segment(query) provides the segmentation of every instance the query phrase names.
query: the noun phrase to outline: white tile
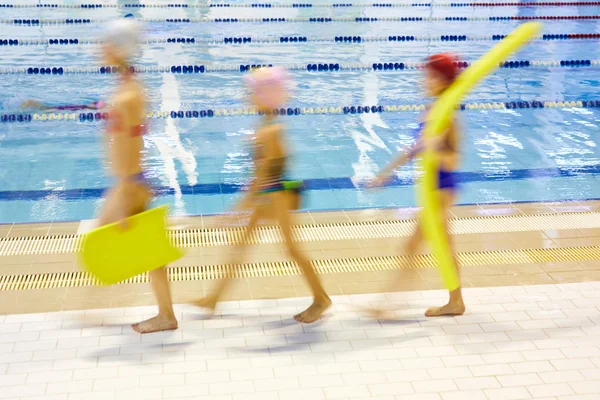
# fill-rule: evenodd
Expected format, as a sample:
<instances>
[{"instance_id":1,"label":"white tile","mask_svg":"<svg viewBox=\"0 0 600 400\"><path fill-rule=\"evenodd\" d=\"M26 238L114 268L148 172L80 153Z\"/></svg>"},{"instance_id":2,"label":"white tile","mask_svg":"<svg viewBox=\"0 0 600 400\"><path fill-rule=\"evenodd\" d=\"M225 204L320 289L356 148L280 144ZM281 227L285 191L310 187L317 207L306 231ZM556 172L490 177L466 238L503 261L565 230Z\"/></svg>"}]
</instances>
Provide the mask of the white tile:
<instances>
[{"instance_id":1,"label":"white tile","mask_svg":"<svg viewBox=\"0 0 600 400\"><path fill-rule=\"evenodd\" d=\"M568 347L572 347L576 346L571 339L567 338L555 338L553 339L547 339L533 340L533 342L538 349L563 349Z\"/></svg>"},{"instance_id":2,"label":"white tile","mask_svg":"<svg viewBox=\"0 0 600 400\"><path fill-rule=\"evenodd\" d=\"M428 370L422 369L403 369L405 370L391 371L385 372L385 376L388 383L407 382L414 382L428 380L432 377L428 374Z\"/></svg>"},{"instance_id":3,"label":"white tile","mask_svg":"<svg viewBox=\"0 0 600 400\"><path fill-rule=\"evenodd\" d=\"M73 377L74 380L97 379L110 378L118 376L118 368L114 367L102 367L100 368L79 368L74 370Z\"/></svg>"},{"instance_id":4,"label":"white tile","mask_svg":"<svg viewBox=\"0 0 600 400\"><path fill-rule=\"evenodd\" d=\"M388 380L385 375L380 372L361 372L363 373L348 374L344 374L343 377L345 384L354 384L358 385L367 384L367 385L384 383Z\"/></svg>"},{"instance_id":5,"label":"white tile","mask_svg":"<svg viewBox=\"0 0 600 400\"><path fill-rule=\"evenodd\" d=\"M0 343L14 343L27 342L36 341L39 339L40 333L38 332L19 332L15 333L6 333L0 334Z\"/></svg>"},{"instance_id":6,"label":"white tile","mask_svg":"<svg viewBox=\"0 0 600 400\"><path fill-rule=\"evenodd\" d=\"M400 361L402 368L407 369L413 369L436 368L442 368L444 365L444 363L440 357L426 357L424 358L408 358ZM392 361L391 359L387 361Z\"/></svg>"},{"instance_id":7,"label":"white tile","mask_svg":"<svg viewBox=\"0 0 600 400\"><path fill-rule=\"evenodd\" d=\"M94 326L92 327L82 328L80 336L85 337L96 336L100 337L101 336L108 336L121 335L123 332L123 326Z\"/></svg>"},{"instance_id":8,"label":"white tile","mask_svg":"<svg viewBox=\"0 0 600 400\"><path fill-rule=\"evenodd\" d=\"M137 334L122 334L118 335L100 336L100 346L107 346L124 345L137 344L141 343L141 335Z\"/></svg>"},{"instance_id":9,"label":"white tile","mask_svg":"<svg viewBox=\"0 0 600 400\"><path fill-rule=\"evenodd\" d=\"M569 337L572 338L585 337L586 335L581 328L557 328L555 329L548 329L544 330L547 336L551 338L565 338Z\"/></svg>"},{"instance_id":10,"label":"white tile","mask_svg":"<svg viewBox=\"0 0 600 400\"><path fill-rule=\"evenodd\" d=\"M440 400L442 399L439 394L435 393L422 393L420 394L405 394L400 396L396 396L396 400Z\"/></svg>"},{"instance_id":11,"label":"white tile","mask_svg":"<svg viewBox=\"0 0 600 400\"><path fill-rule=\"evenodd\" d=\"M493 365L485 365L470 367L469 368L474 377L494 376L509 375L515 374L513 370L508 364L495 364Z\"/></svg>"},{"instance_id":12,"label":"white tile","mask_svg":"<svg viewBox=\"0 0 600 400\"><path fill-rule=\"evenodd\" d=\"M249 369L235 369L230 371L230 376L232 381L248 381L253 380L274 378L274 373L273 368L253 368Z\"/></svg>"},{"instance_id":13,"label":"white tile","mask_svg":"<svg viewBox=\"0 0 600 400\"><path fill-rule=\"evenodd\" d=\"M487 400L486 396L485 396L483 391L479 390L468 390L462 391L452 391L444 392L440 393L443 400L461 400L465 399L474 400Z\"/></svg>"},{"instance_id":14,"label":"white tile","mask_svg":"<svg viewBox=\"0 0 600 400\"><path fill-rule=\"evenodd\" d=\"M18 324L14 323L16 324L0 324L0 335L3 334L16 333L21 331L21 328L22 324Z\"/></svg>"},{"instance_id":15,"label":"white tile","mask_svg":"<svg viewBox=\"0 0 600 400\"><path fill-rule=\"evenodd\" d=\"M562 318L566 318L566 315L560 310L541 310L539 311L527 311L528 316L532 319L549 319Z\"/></svg>"},{"instance_id":16,"label":"white tile","mask_svg":"<svg viewBox=\"0 0 600 400\"><path fill-rule=\"evenodd\" d=\"M175 362L165 363L163 366L163 372L166 374L189 373L198 372L203 372L207 370L207 366L205 361L186 361L182 362Z\"/></svg>"},{"instance_id":17,"label":"white tile","mask_svg":"<svg viewBox=\"0 0 600 400\"><path fill-rule=\"evenodd\" d=\"M362 371L367 372L381 372L394 370L402 368L402 363L398 360L379 360L375 361L360 361L359 364ZM408 360L402 360L403 362Z\"/></svg>"},{"instance_id":18,"label":"white tile","mask_svg":"<svg viewBox=\"0 0 600 400\"><path fill-rule=\"evenodd\" d=\"M526 361L521 352L501 352L503 353L489 354L484 354L480 357L482 357L486 364L502 364L520 362Z\"/></svg>"},{"instance_id":19,"label":"white tile","mask_svg":"<svg viewBox=\"0 0 600 400\"><path fill-rule=\"evenodd\" d=\"M257 367L278 367L292 365L294 362L290 355L276 355L274 356L268 356L254 357L250 359L251 365L252 368Z\"/></svg>"},{"instance_id":20,"label":"white tile","mask_svg":"<svg viewBox=\"0 0 600 400\"><path fill-rule=\"evenodd\" d=\"M554 384L545 384L539 385L527 386L527 388L534 398L537 397L560 396L569 395L574 393L570 386L565 383L558 383Z\"/></svg>"},{"instance_id":21,"label":"white tile","mask_svg":"<svg viewBox=\"0 0 600 400\"><path fill-rule=\"evenodd\" d=\"M588 359L560 359L558 360L552 360L551 363L554 368L559 371L572 370L576 370L592 368L596 366Z\"/></svg>"},{"instance_id":22,"label":"white tile","mask_svg":"<svg viewBox=\"0 0 600 400\"><path fill-rule=\"evenodd\" d=\"M357 373L361 371L358 362L347 362L339 363L321 363L317 365L317 371L320 375L333 374L340 374Z\"/></svg>"},{"instance_id":23,"label":"white tile","mask_svg":"<svg viewBox=\"0 0 600 400\"><path fill-rule=\"evenodd\" d=\"M30 362L12 363L8 366L7 373L12 374L26 373L35 372L40 372L52 370L53 362L49 361L45 361L41 362Z\"/></svg>"},{"instance_id":24,"label":"white tile","mask_svg":"<svg viewBox=\"0 0 600 400\"><path fill-rule=\"evenodd\" d=\"M455 367L451 368L432 368L425 370L428 372L432 379L448 379L465 378L472 377L473 375L468 367ZM474 368L480 368L479 366Z\"/></svg>"},{"instance_id":25,"label":"white tile","mask_svg":"<svg viewBox=\"0 0 600 400\"><path fill-rule=\"evenodd\" d=\"M596 346L597 347L586 346L577 347L563 348L561 350L564 355L569 359L574 358L583 358L596 357L600 357L600 347ZM595 342L600 342L597 337L592 340ZM560 358L559 356L555 358Z\"/></svg>"},{"instance_id":26,"label":"white tile","mask_svg":"<svg viewBox=\"0 0 600 400\"><path fill-rule=\"evenodd\" d=\"M396 359L417 358L418 356L416 349L404 348L395 348L391 349L379 349L375 350L376 358L381 360Z\"/></svg>"},{"instance_id":27,"label":"white tile","mask_svg":"<svg viewBox=\"0 0 600 400\"><path fill-rule=\"evenodd\" d=\"M6 364L0 364L0 375L2 375L6 374L6 373L8 369L8 365Z\"/></svg>"},{"instance_id":28,"label":"white tile","mask_svg":"<svg viewBox=\"0 0 600 400\"><path fill-rule=\"evenodd\" d=\"M536 329L536 330L556 328L558 327L554 320L546 319L531 319L533 320L519 321L517 322L518 326L523 330Z\"/></svg>"},{"instance_id":29,"label":"white tile","mask_svg":"<svg viewBox=\"0 0 600 400\"><path fill-rule=\"evenodd\" d=\"M469 337L473 343L484 343L495 342L510 341L510 339L505 332L492 332L488 333L481 333L469 334Z\"/></svg>"},{"instance_id":30,"label":"white tile","mask_svg":"<svg viewBox=\"0 0 600 400\"><path fill-rule=\"evenodd\" d=\"M33 358L33 353L31 352L19 352L17 353L0 354L0 363L5 364L10 364L14 363L27 362L32 360Z\"/></svg>"},{"instance_id":31,"label":"white tile","mask_svg":"<svg viewBox=\"0 0 600 400\"><path fill-rule=\"evenodd\" d=\"M433 336L428 339L432 342L434 346L457 345L471 344L472 340L468 334L452 334L454 335ZM414 347L424 347L431 346L431 343L425 343L425 346L415 344Z\"/></svg>"},{"instance_id":32,"label":"white tile","mask_svg":"<svg viewBox=\"0 0 600 400\"><path fill-rule=\"evenodd\" d=\"M99 358L76 358L74 359L70 359L54 360L52 368L54 370L65 370L78 369L80 368L85 369L95 367L99 364Z\"/></svg>"},{"instance_id":33,"label":"white tile","mask_svg":"<svg viewBox=\"0 0 600 400\"><path fill-rule=\"evenodd\" d=\"M99 346L100 337L76 337L74 338L66 338L58 339L57 348L60 349L76 348L89 347L95 347Z\"/></svg>"},{"instance_id":34,"label":"white tile","mask_svg":"<svg viewBox=\"0 0 600 400\"><path fill-rule=\"evenodd\" d=\"M334 342L319 342L310 344L310 348L313 353L324 352L331 352L350 351L353 349L351 343L347 341L336 341Z\"/></svg>"},{"instance_id":35,"label":"white tile","mask_svg":"<svg viewBox=\"0 0 600 400\"><path fill-rule=\"evenodd\" d=\"M264 392L295 389L300 387L299 380L296 378L270 378L268 379L260 379L254 380L254 386L256 391L260 392Z\"/></svg>"},{"instance_id":36,"label":"white tile","mask_svg":"<svg viewBox=\"0 0 600 400\"><path fill-rule=\"evenodd\" d=\"M118 367L118 375L121 377L135 377L149 375L159 375L164 373L162 364L143 364L141 365L126 365ZM166 376L171 374L165 373Z\"/></svg>"},{"instance_id":37,"label":"white tile","mask_svg":"<svg viewBox=\"0 0 600 400\"><path fill-rule=\"evenodd\" d=\"M432 347L420 347L415 349L419 357L429 357L450 356L459 355L454 346L434 346Z\"/></svg>"},{"instance_id":38,"label":"white tile","mask_svg":"<svg viewBox=\"0 0 600 400\"><path fill-rule=\"evenodd\" d=\"M499 352L508 352L521 351L538 350L532 340L513 340L506 342L495 342L494 344L498 351Z\"/></svg>"},{"instance_id":39,"label":"white tile","mask_svg":"<svg viewBox=\"0 0 600 400\"><path fill-rule=\"evenodd\" d=\"M279 391L279 396L280 400L309 400L307 399L314 400L321 400L325 399L325 394L323 389L317 388L315 389L311 389L289 390Z\"/></svg>"},{"instance_id":40,"label":"white tile","mask_svg":"<svg viewBox=\"0 0 600 400\"><path fill-rule=\"evenodd\" d=\"M29 373L27 377L27 383L48 383L64 381L70 381L73 376L73 371L66 370L62 371L47 371L43 372Z\"/></svg>"},{"instance_id":41,"label":"white tile","mask_svg":"<svg viewBox=\"0 0 600 400\"><path fill-rule=\"evenodd\" d=\"M56 350L52 350L36 351L33 355L33 360L36 361L52 360L69 359L75 358L77 353L76 349L58 349Z\"/></svg>"},{"instance_id":42,"label":"white tile","mask_svg":"<svg viewBox=\"0 0 600 400\"><path fill-rule=\"evenodd\" d=\"M530 394L525 387L506 387L508 388L492 389L488 389L483 391L489 400L513 400L532 399Z\"/></svg>"},{"instance_id":43,"label":"white tile","mask_svg":"<svg viewBox=\"0 0 600 400\"><path fill-rule=\"evenodd\" d=\"M600 396L600 380L594 380L592 381L587 381L571 382L569 383L572 388L576 394L594 394Z\"/></svg>"},{"instance_id":44,"label":"white tile","mask_svg":"<svg viewBox=\"0 0 600 400\"><path fill-rule=\"evenodd\" d=\"M349 386L330 387L324 388L325 394L328 399L341 399L363 397L370 397L370 393L368 387L364 385L347 385Z\"/></svg>"},{"instance_id":45,"label":"white tile","mask_svg":"<svg viewBox=\"0 0 600 400\"><path fill-rule=\"evenodd\" d=\"M209 384L195 384L193 385L171 386L162 388L162 398L168 399L175 398L190 398L198 396L209 396Z\"/></svg>"},{"instance_id":46,"label":"white tile","mask_svg":"<svg viewBox=\"0 0 600 400\"><path fill-rule=\"evenodd\" d=\"M511 322L518 321L527 320L531 319L529 315L525 312L521 311L514 311L516 312L493 313L490 314L494 320L498 322Z\"/></svg>"},{"instance_id":47,"label":"white tile","mask_svg":"<svg viewBox=\"0 0 600 400\"><path fill-rule=\"evenodd\" d=\"M552 360L560 359L564 357L563 353L559 350L555 349L548 349L546 350L524 351L520 353L525 357L526 361Z\"/></svg>"},{"instance_id":48,"label":"white tile","mask_svg":"<svg viewBox=\"0 0 600 400\"><path fill-rule=\"evenodd\" d=\"M499 350L491 343L470 343L468 344L458 344L454 346L458 353L458 354L465 355L479 354L480 355L484 354L495 353Z\"/></svg>"},{"instance_id":49,"label":"white tile","mask_svg":"<svg viewBox=\"0 0 600 400\"><path fill-rule=\"evenodd\" d=\"M64 394L61 394L57 395L51 395L33 396L29 396L22 399L31 400L68 400L69 396L70 395Z\"/></svg>"},{"instance_id":50,"label":"white tile","mask_svg":"<svg viewBox=\"0 0 600 400\"><path fill-rule=\"evenodd\" d=\"M600 380L600 368L595 368L593 369L587 369L579 371L584 377L587 380Z\"/></svg>"},{"instance_id":51,"label":"white tile","mask_svg":"<svg viewBox=\"0 0 600 400\"><path fill-rule=\"evenodd\" d=\"M32 396L41 395L45 393L46 389L46 384L29 384L25 385L19 385L2 387L2 391L0 395L5 398L12 398L10 397L18 398L22 397L27 398Z\"/></svg>"},{"instance_id":52,"label":"white tile","mask_svg":"<svg viewBox=\"0 0 600 400\"><path fill-rule=\"evenodd\" d=\"M565 382L565 383L581 381L585 380L584 376L580 372L575 370L569 371L544 372L541 372L538 374L544 383L561 383Z\"/></svg>"},{"instance_id":53,"label":"white tile","mask_svg":"<svg viewBox=\"0 0 600 400\"><path fill-rule=\"evenodd\" d=\"M503 387L524 387L530 385L542 384L543 382L540 378L536 373L518 373L515 375L497 376L497 379Z\"/></svg>"},{"instance_id":54,"label":"white tile","mask_svg":"<svg viewBox=\"0 0 600 400\"><path fill-rule=\"evenodd\" d=\"M185 381L185 374L170 374L168 375L147 375L139 377L140 387L153 387L166 386L183 385Z\"/></svg>"},{"instance_id":55,"label":"white tile","mask_svg":"<svg viewBox=\"0 0 600 400\"><path fill-rule=\"evenodd\" d=\"M27 376L26 374L10 374L8 375L1 375L0 378L0 387L3 387L15 385L21 385L25 384L25 383Z\"/></svg>"},{"instance_id":56,"label":"white tile","mask_svg":"<svg viewBox=\"0 0 600 400\"><path fill-rule=\"evenodd\" d=\"M444 364L449 367L463 366L467 366L482 365L486 363L484 361L481 355L461 355L459 356L452 356L442 357Z\"/></svg>"},{"instance_id":57,"label":"white tile","mask_svg":"<svg viewBox=\"0 0 600 400\"><path fill-rule=\"evenodd\" d=\"M117 377L98 379L94 380L93 391L99 391L103 392L115 390L131 389L139 386L139 377L134 377L129 376L125 377Z\"/></svg>"},{"instance_id":58,"label":"white tile","mask_svg":"<svg viewBox=\"0 0 600 400\"><path fill-rule=\"evenodd\" d=\"M58 320L59 321L52 321L30 322L21 324L20 332L33 332L33 331L37 332L49 330L56 330L61 328L62 321Z\"/></svg>"},{"instance_id":59,"label":"white tile","mask_svg":"<svg viewBox=\"0 0 600 400\"><path fill-rule=\"evenodd\" d=\"M514 331L522 329L516 322L510 321L505 322L498 322L484 323L480 324L482 331L488 333Z\"/></svg>"},{"instance_id":60,"label":"white tile","mask_svg":"<svg viewBox=\"0 0 600 400\"><path fill-rule=\"evenodd\" d=\"M433 393L455 391L458 389L456 385L452 379L432 379L428 381L413 382L412 384L416 393Z\"/></svg>"},{"instance_id":61,"label":"white tile","mask_svg":"<svg viewBox=\"0 0 600 400\"><path fill-rule=\"evenodd\" d=\"M522 341L529 340L544 339L552 336L548 335L546 330L530 329L528 330L522 330L506 332L511 341Z\"/></svg>"},{"instance_id":62,"label":"white tile","mask_svg":"<svg viewBox=\"0 0 600 400\"><path fill-rule=\"evenodd\" d=\"M454 379L454 381L457 385L460 390L477 390L498 388L501 387L497 379L493 377L475 377L473 378L464 378Z\"/></svg>"},{"instance_id":63,"label":"white tile","mask_svg":"<svg viewBox=\"0 0 600 400\"><path fill-rule=\"evenodd\" d=\"M211 371L195 373L185 373L185 379L186 385L191 384L202 384L217 383L230 382L230 375L229 371L222 370L220 371Z\"/></svg>"},{"instance_id":64,"label":"white tile","mask_svg":"<svg viewBox=\"0 0 600 400\"><path fill-rule=\"evenodd\" d=\"M251 368L250 358L238 358L236 359L207 360L207 368L209 371L216 370L225 370L242 369L246 369Z\"/></svg>"},{"instance_id":65,"label":"white tile","mask_svg":"<svg viewBox=\"0 0 600 400\"><path fill-rule=\"evenodd\" d=\"M16 323L20 323L37 322L44 321L45 317L45 314L15 314L11 315L6 315L3 323L10 324Z\"/></svg>"},{"instance_id":66,"label":"white tile","mask_svg":"<svg viewBox=\"0 0 600 400\"><path fill-rule=\"evenodd\" d=\"M48 330L40 332L39 335L40 340L46 340L66 338L81 337L81 329L58 329L56 330Z\"/></svg>"},{"instance_id":67,"label":"white tile","mask_svg":"<svg viewBox=\"0 0 600 400\"><path fill-rule=\"evenodd\" d=\"M446 333L451 334L463 334L482 333L484 332L479 324L460 324L462 325L451 326L453 325L447 326L443 326L442 328Z\"/></svg>"},{"instance_id":68,"label":"white tile","mask_svg":"<svg viewBox=\"0 0 600 400\"><path fill-rule=\"evenodd\" d=\"M278 392L273 391L271 392L248 393L238 394L233 394L233 400L279 400L279 396Z\"/></svg>"},{"instance_id":69,"label":"white tile","mask_svg":"<svg viewBox=\"0 0 600 400\"><path fill-rule=\"evenodd\" d=\"M103 392L97 391L99 392L84 392L70 393L68 397L69 400L113 400L115 397L115 392Z\"/></svg>"},{"instance_id":70,"label":"white tile","mask_svg":"<svg viewBox=\"0 0 600 400\"><path fill-rule=\"evenodd\" d=\"M163 399L163 391L165 392L173 388L171 387L166 387L161 391L154 388L141 388L127 389L119 390L115 392L115 400L152 400ZM190 391L195 388L189 386Z\"/></svg>"},{"instance_id":71,"label":"white tile","mask_svg":"<svg viewBox=\"0 0 600 400\"><path fill-rule=\"evenodd\" d=\"M79 392L92 392L93 382L92 380L81 380L79 381L64 382L52 383L48 383L46 391L49 394L78 393Z\"/></svg>"},{"instance_id":72,"label":"white tile","mask_svg":"<svg viewBox=\"0 0 600 400\"><path fill-rule=\"evenodd\" d=\"M413 389L410 383L389 383L385 384L375 384L369 385L369 389L373 397L374 396L380 396L395 395L395 396L414 393Z\"/></svg>"},{"instance_id":73,"label":"white tile","mask_svg":"<svg viewBox=\"0 0 600 400\"><path fill-rule=\"evenodd\" d=\"M252 393L255 391L254 387L253 382L243 381L238 382L216 383L209 384L209 393L212 395L232 394L241 393Z\"/></svg>"},{"instance_id":74,"label":"white tile","mask_svg":"<svg viewBox=\"0 0 600 400\"><path fill-rule=\"evenodd\" d=\"M293 364L298 366L307 365L318 365L326 363L336 363L336 356L332 353L302 353L300 354L294 354L292 357ZM348 361L338 361L341 362L350 362Z\"/></svg>"},{"instance_id":75,"label":"white tile","mask_svg":"<svg viewBox=\"0 0 600 400\"><path fill-rule=\"evenodd\" d=\"M301 388L319 388L341 386L346 385L341 375L326 375L322 376L316 375L318 376L299 377L298 380Z\"/></svg>"},{"instance_id":76,"label":"white tile","mask_svg":"<svg viewBox=\"0 0 600 400\"><path fill-rule=\"evenodd\" d=\"M51 340L47 341L23 342L17 343L14 349L15 352L30 352L40 350L47 350L56 348L56 340Z\"/></svg>"},{"instance_id":77,"label":"white tile","mask_svg":"<svg viewBox=\"0 0 600 400\"><path fill-rule=\"evenodd\" d=\"M512 363L510 365L517 374L534 373L551 371L555 370L553 366L550 362L546 361L532 361L528 362Z\"/></svg>"}]
</instances>

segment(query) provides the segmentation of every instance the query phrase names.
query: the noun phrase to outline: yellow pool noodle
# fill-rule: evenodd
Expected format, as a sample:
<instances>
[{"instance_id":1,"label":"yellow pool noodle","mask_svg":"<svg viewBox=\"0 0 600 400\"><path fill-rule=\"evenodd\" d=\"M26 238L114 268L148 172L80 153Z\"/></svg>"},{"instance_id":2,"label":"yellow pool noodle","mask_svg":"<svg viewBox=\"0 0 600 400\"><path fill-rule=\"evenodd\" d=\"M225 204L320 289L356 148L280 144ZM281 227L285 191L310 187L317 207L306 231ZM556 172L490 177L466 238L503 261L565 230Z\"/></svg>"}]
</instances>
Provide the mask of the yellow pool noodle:
<instances>
[{"instance_id":1,"label":"yellow pool noodle","mask_svg":"<svg viewBox=\"0 0 600 400\"><path fill-rule=\"evenodd\" d=\"M114 284L141 274L161 267L182 257L183 253L178 249L172 246L166 231L167 206L161 206L127 218L127 228L123 228L117 223L110 224L94 229L85 235L80 260L86 269L103 284Z\"/></svg>"},{"instance_id":2,"label":"yellow pool noodle","mask_svg":"<svg viewBox=\"0 0 600 400\"><path fill-rule=\"evenodd\" d=\"M459 75L455 81L438 99L433 105L427 116L423 134L425 138L435 136L448 128L456 106L465 95L481 80L499 66L499 62L505 59L508 55L524 45L531 38L541 30L541 23L530 22L521 25L488 52ZM438 174L439 160L433 150L427 149L423 152L422 165L424 175L419 186L418 194L423 208L422 214L424 235L429 241L437 260L444 283L448 290L452 291L460 287L460 282L455 263L445 231L444 219L441 213L438 191Z\"/></svg>"}]
</instances>

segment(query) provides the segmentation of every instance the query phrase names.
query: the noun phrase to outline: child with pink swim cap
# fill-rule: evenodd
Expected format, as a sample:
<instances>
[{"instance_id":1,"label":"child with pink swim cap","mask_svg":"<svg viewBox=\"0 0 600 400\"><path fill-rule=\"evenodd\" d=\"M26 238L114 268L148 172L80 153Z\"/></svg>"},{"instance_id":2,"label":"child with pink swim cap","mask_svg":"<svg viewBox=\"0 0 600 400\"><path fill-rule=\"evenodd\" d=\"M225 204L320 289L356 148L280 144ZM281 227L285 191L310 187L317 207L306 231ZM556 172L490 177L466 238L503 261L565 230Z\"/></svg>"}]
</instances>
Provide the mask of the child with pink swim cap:
<instances>
[{"instance_id":1,"label":"child with pink swim cap","mask_svg":"<svg viewBox=\"0 0 600 400\"><path fill-rule=\"evenodd\" d=\"M293 238L292 228L293 224L291 210L298 208L300 194L298 186L284 180L288 157L284 142L285 127L277 117L277 109L283 106L288 98L287 84L291 81L286 71L279 68L261 68L250 73L244 80L249 90L249 97L251 102L262 116L262 121L255 134L254 153L255 168L253 181L245 197L237 208L241 210L251 209L250 220L240 241L234 245L239 248L230 252L232 259L224 265L241 265L241 251L256 228L260 219L274 219L279 224L286 247L290 255L302 270L312 291L314 298L312 305L294 317L298 322L311 323L317 321L330 306L331 302L322 285L318 276L309 261L300 250ZM195 302L198 306L213 310L229 282L233 272L230 268L227 279L223 280L218 284L215 294Z\"/></svg>"}]
</instances>

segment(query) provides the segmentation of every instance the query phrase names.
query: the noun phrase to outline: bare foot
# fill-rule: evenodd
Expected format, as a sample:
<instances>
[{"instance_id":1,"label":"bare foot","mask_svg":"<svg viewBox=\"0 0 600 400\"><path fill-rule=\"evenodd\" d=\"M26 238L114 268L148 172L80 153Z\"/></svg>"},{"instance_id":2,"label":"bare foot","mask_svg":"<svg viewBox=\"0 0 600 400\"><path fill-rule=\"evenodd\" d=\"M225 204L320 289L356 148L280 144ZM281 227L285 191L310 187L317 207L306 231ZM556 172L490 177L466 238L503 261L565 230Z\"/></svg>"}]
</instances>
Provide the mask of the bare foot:
<instances>
[{"instance_id":1,"label":"bare foot","mask_svg":"<svg viewBox=\"0 0 600 400\"><path fill-rule=\"evenodd\" d=\"M430 317L447 316L451 316L462 315L465 311L465 307L464 303L460 302L461 303L449 303L441 307L431 307L425 312L425 316Z\"/></svg>"},{"instance_id":2,"label":"bare foot","mask_svg":"<svg viewBox=\"0 0 600 400\"><path fill-rule=\"evenodd\" d=\"M324 298L320 299L315 299L312 305L303 312L293 317L297 322L306 323L312 323L318 320L326 310L330 307L332 303L329 297L325 296Z\"/></svg>"},{"instance_id":3,"label":"bare foot","mask_svg":"<svg viewBox=\"0 0 600 400\"><path fill-rule=\"evenodd\" d=\"M178 327L178 323L175 317L164 317L160 315L149 319L132 325L132 329L137 332L142 334L156 332L172 330L176 330Z\"/></svg>"},{"instance_id":4,"label":"bare foot","mask_svg":"<svg viewBox=\"0 0 600 400\"><path fill-rule=\"evenodd\" d=\"M210 296L208 297L201 298L192 302L193 305L208 310L209 314L209 317L213 317L217 302L217 297L215 296Z\"/></svg>"}]
</instances>

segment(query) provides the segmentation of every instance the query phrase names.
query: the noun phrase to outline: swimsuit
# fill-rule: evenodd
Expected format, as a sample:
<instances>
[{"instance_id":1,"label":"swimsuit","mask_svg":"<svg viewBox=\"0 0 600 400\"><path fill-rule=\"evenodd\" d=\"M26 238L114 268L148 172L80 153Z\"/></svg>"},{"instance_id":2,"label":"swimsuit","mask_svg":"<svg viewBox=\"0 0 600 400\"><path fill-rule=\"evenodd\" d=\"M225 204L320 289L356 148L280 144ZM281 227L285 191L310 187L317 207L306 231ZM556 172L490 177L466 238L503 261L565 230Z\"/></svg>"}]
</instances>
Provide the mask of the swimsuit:
<instances>
[{"instance_id":1,"label":"swimsuit","mask_svg":"<svg viewBox=\"0 0 600 400\"><path fill-rule=\"evenodd\" d=\"M447 170L440 166L438 169L438 189L457 190L459 185L457 180L457 176L455 171ZM416 133L418 142L417 144L410 153L411 157L422 151L423 149L422 143L420 141L422 135L422 131L425 125L424 123L420 123L418 128L416 129ZM446 150L455 151L447 139L437 151L442 151Z\"/></svg>"},{"instance_id":2,"label":"swimsuit","mask_svg":"<svg viewBox=\"0 0 600 400\"><path fill-rule=\"evenodd\" d=\"M118 112L113 110L110 114L108 122L107 132L110 134L116 132L122 132L124 123L121 114ZM130 175L122 179L132 182L141 184L145 186L150 187L148 179L143 171ZM142 136L147 133L147 126L144 124L138 124L140 125L131 126L129 129L131 137L135 137Z\"/></svg>"},{"instance_id":3,"label":"swimsuit","mask_svg":"<svg viewBox=\"0 0 600 400\"><path fill-rule=\"evenodd\" d=\"M266 166L267 172L265 177L259 182L258 191L259 194L267 194L279 191L292 191L299 194L303 191L303 185L302 181L291 181L285 179L285 174L287 167L287 156L281 156L283 157L274 158L269 160L269 165ZM254 161L257 162L264 158L262 146L257 143L254 148ZM270 125L274 125L279 122L274 121L265 123L260 127L263 128Z\"/></svg>"}]
</instances>

